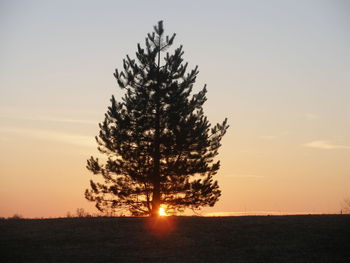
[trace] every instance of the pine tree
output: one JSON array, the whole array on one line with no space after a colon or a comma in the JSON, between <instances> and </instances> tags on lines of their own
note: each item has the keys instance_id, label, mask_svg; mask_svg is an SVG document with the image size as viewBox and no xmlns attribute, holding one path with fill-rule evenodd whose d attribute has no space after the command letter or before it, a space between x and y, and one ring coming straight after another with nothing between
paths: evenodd
<instances>
[{"instance_id":1,"label":"pine tree","mask_svg":"<svg viewBox=\"0 0 350 263\"><path fill-rule=\"evenodd\" d=\"M126 210L134 216L149 215L153 216L157 215L161 204L166 209L167 213L183 212L185 208L198 209L204 206L214 206L221 194L218 183L212 179L219 169L221 163L214 159L218 154L220 142L228 127L226 118L222 123L212 127L203 111L203 105L206 100L206 86L197 94L192 95L192 89L198 73L198 67L186 73L188 64L183 62L183 53L182 46L178 47L171 55L166 51L173 43L176 33L170 37L164 35L163 24L161 20L154 28L154 32L147 35L144 50L138 43L136 55L137 61L127 56L123 61L123 71L116 70L114 75L120 88L125 90L125 94L119 103L112 95L111 105L108 109L103 122L99 124L100 132L96 139L99 151L107 156L107 161L100 165L98 158L91 157L87 162L87 169L96 174L102 175L105 182L101 183L90 181L91 189L86 189L85 196L89 201L96 202L96 206L99 210L114 209Z\"/></svg>"}]
</instances>

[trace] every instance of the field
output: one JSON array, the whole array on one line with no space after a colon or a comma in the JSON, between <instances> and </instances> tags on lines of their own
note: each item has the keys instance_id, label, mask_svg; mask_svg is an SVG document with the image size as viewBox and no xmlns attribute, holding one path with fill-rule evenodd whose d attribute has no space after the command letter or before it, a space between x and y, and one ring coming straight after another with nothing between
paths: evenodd
<instances>
[{"instance_id":1,"label":"field","mask_svg":"<svg viewBox=\"0 0 350 263\"><path fill-rule=\"evenodd\" d=\"M45 219L7 219L0 220L0 262L7 262L350 262L350 215L305 215L301 216L272 216L238 217L169 217L156 220L148 218L80 218Z\"/></svg>"}]
</instances>

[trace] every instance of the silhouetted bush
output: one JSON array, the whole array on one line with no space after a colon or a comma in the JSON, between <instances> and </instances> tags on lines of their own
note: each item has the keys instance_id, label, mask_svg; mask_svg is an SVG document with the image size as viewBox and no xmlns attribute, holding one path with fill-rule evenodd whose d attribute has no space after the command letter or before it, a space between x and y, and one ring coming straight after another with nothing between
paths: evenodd
<instances>
[{"instance_id":1,"label":"silhouetted bush","mask_svg":"<svg viewBox=\"0 0 350 263\"><path fill-rule=\"evenodd\" d=\"M20 214L16 214L18 213L15 214L11 217L7 218L10 219L14 219L18 220L19 219L23 219L23 216Z\"/></svg>"}]
</instances>

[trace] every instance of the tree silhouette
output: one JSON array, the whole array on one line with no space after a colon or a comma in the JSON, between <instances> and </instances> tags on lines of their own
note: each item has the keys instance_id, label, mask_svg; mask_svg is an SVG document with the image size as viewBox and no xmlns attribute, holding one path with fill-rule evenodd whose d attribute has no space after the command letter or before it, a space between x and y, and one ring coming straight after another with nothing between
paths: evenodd
<instances>
[{"instance_id":1,"label":"tree silhouette","mask_svg":"<svg viewBox=\"0 0 350 263\"><path fill-rule=\"evenodd\" d=\"M183 63L183 55L182 46L178 47L171 55L167 52L162 55L173 43L175 34L170 37L164 35L163 24L161 20L154 28L154 32L147 35L144 49L138 44L136 53L137 61L127 56L123 61L123 71L116 70L114 75L120 88L125 90L125 94L119 103L112 95L111 105L108 109L103 122L99 124L100 132L96 139L99 151L107 156L107 160L102 165L97 158L91 157L87 162L87 169L96 174L102 175L104 183L90 181L91 189L87 189L85 193L86 198L90 201L96 202L96 206L99 210L112 209L128 210L133 216L148 215L157 216L161 204L168 213L184 212L184 208L199 209L203 206L214 206L221 194L218 183L212 179L219 169L221 163L213 158L217 156L221 140L228 127L226 118L222 123L212 127L204 114L202 106L206 100L206 86L198 94L190 95L198 73L198 67L186 73L188 63Z\"/></svg>"}]
</instances>

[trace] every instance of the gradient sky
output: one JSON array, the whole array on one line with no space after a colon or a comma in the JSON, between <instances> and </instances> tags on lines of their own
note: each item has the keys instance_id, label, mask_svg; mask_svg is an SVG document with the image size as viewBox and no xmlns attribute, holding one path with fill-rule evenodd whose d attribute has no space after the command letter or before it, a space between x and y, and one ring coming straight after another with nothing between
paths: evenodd
<instances>
[{"instance_id":1,"label":"gradient sky","mask_svg":"<svg viewBox=\"0 0 350 263\"><path fill-rule=\"evenodd\" d=\"M94 204L87 202L83 194L93 176L85 169L86 158L97 153L94 137L98 132L98 122L102 121L112 93L119 99L122 94L112 74L116 68L121 68L126 53L134 57L137 43L143 43L146 35L159 20L164 20L166 33L170 35L176 31L177 37L174 46L184 44L185 58L191 67L199 65L200 74L197 79L197 91L206 83L208 87L208 100L205 105L205 112L213 124L227 117L231 126L224 140L220 153L222 168L217 177L223 193L215 208L204 209L203 214L218 212L339 213L344 198L350 197L350 14L350 4L347 0L265 1L17 1L0 1L0 216L6 217L18 213L28 217L64 216L79 207L95 213Z\"/></svg>"}]
</instances>

